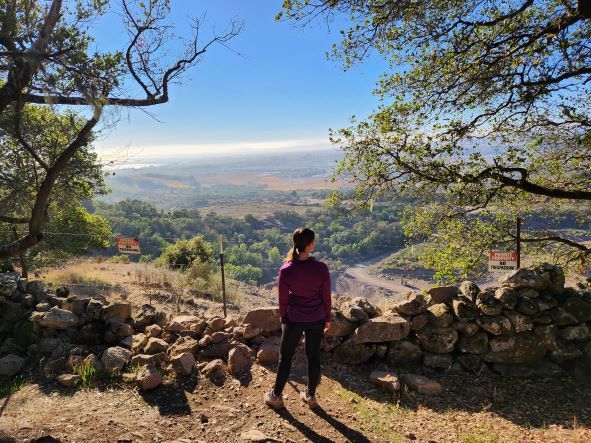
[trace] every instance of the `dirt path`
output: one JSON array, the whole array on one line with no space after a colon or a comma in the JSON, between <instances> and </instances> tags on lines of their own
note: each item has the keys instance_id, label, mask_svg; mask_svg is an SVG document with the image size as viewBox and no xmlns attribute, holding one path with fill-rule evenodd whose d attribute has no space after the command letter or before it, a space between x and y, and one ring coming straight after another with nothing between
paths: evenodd
<instances>
[{"instance_id":1,"label":"dirt path","mask_svg":"<svg viewBox=\"0 0 591 443\"><path fill-rule=\"evenodd\" d=\"M377 365L346 367L325 359L323 365L324 377L317 394L323 408L313 413L299 401L298 391L304 388L306 368L305 358L301 350L296 355L291 380L285 389L286 409L277 413L261 403L262 394L274 383L274 368L254 365L251 378L242 382L228 377L222 387L194 375L179 383L172 380L151 392L143 393L131 385L114 383L84 390L64 389L52 383L30 384L8 398L0 399L0 442L23 442L47 436L61 442L239 442L245 432L256 430L263 434L268 442L438 442L591 442L591 390L566 378L532 381L482 378L464 373L435 375L445 388L444 396L428 397L405 393L399 406L395 404L392 397L379 391L367 382L367 373Z\"/></svg>"}]
</instances>

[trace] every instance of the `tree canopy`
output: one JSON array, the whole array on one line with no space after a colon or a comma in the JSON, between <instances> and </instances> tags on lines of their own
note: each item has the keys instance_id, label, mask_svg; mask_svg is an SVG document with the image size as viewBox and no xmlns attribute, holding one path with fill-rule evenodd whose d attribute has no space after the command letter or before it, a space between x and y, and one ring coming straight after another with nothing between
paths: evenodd
<instances>
[{"instance_id":1,"label":"tree canopy","mask_svg":"<svg viewBox=\"0 0 591 443\"><path fill-rule=\"evenodd\" d=\"M168 102L170 86L182 79L189 69L198 63L213 44L224 44L240 32L241 24L235 21L221 34L213 34L208 40L202 41L199 34L202 26L197 18L190 23L193 33L189 39L183 40L174 35L169 16L170 5L168 0L123 0L116 2L101 0L84 0L66 3L61 0L41 1L0 1L0 136L13 153L6 164L8 175L4 180L1 198L13 195L17 189L8 187L17 182L12 179L23 174L34 177L34 185L25 196L30 200L23 204L18 198L7 198L3 200L0 224L19 225L27 228L18 238L0 245L0 258L20 254L43 240L49 205L53 204L54 188L59 182L80 194L88 191L100 170L99 165L94 164L94 171L80 170L81 150L90 148L105 106L142 107ZM108 12L115 12L122 16L128 37L119 49L111 52L96 50L91 24ZM38 112L34 105L51 107L61 124L52 128L56 132L51 153L47 152L36 132L30 133L26 116Z\"/></svg>"},{"instance_id":2,"label":"tree canopy","mask_svg":"<svg viewBox=\"0 0 591 443\"><path fill-rule=\"evenodd\" d=\"M346 13L351 26L342 30L342 41L335 43L329 56L340 61L346 69L363 62L376 51L387 60L389 68L376 83L381 105L370 117L331 134L346 154L337 172L355 178L359 200L365 203L387 189L414 193L417 202L407 213L407 235L437 237L438 245L426 259L445 275L464 275L483 266L484 252L493 247L509 247L515 240L515 219L543 206L550 212L572 204L587 212L591 198L591 87L591 13L588 2L568 0L483 0L461 1L364 0L286 1L281 14L304 24L320 16L329 19ZM526 244L552 251L557 261L585 260L591 253L591 248L578 238L566 235L554 226L538 226L523 237Z\"/></svg>"}]
</instances>

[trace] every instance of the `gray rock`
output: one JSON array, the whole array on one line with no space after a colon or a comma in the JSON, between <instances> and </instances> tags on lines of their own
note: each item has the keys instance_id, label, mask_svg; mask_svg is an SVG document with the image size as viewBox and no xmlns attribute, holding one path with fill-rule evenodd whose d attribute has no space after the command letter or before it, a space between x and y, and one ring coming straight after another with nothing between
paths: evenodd
<instances>
[{"instance_id":1,"label":"gray rock","mask_svg":"<svg viewBox=\"0 0 591 443\"><path fill-rule=\"evenodd\" d=\"M87 309L90 299L89 297L81 296L69 296L66 301L62 306L63 309L68 310L78 315L86 314Z\"/></svg>"},{"instance_id":2,"label":"gray rock","mask_svg":"<svg viewBox=\"0 0 591 443\"><path fill-rule=\"evenodd\" d=\"M271 336L264 341L261 345L257 354L257 359L262 363L277 363L279 360L279 352L281 340L281 337L275 336Z\"/></svg>"},{"instance_id":3,"label":"gray rock","mask_svg":"<svg viewBox=\"0 0 591 443\"><path fill-rule=\"evenodd\" d=\"M458 288L454 286L440 286L436 287L433 287L426 292L430 295L432 304L447 303L451 301L459 292Z\"/></svg>"},{"instance_id":4,"label":"gray rock","mask_svg":"<svg viewBox=\"0 0 591 443\"><path fill-rule=\"evenodd\" d=\"M248 370L251 364L254 353L252 349L247 346L243 344L238 344L229 351L228 356L228 369L231 374L235 377L237 377Z\"/></svg>"},{"instance_id":5,"label":"gray rock","mask_svg":"<svg viewBox=\"0 0 591 443\"><path fill-rule=\"evenodd\" d=\"M16 291L18 285L19 275L16 273L12 274L0 274L0 297L7 297L11 296L14 291Z\"/></svg>"},{"instance_id":6,"label":"gray rock","mask_svg":"<svg viewBox=\"0 0 591 443\"><path fill-rule=\"evenodd\" d=\"M155 368L150 366L139 370L136 376L136 380L137 384L140 389L145 391L154 389L162 384L162 377L159 371Z\"/></svg>"},{"instance_id":7,"label":"gray rock","mask_svg":"<svg viewBox=\"0 0 591 443\"><path fill-rule=\"evenodd\" d=\"M389 343L385 358L386 363L390 366L396 367L403 366L412 366L421 362L422 360L423 353L419 345L409 340L402 340L398 341L394 341Z\"/></svg>"},{"instance_id":8,"label":"gray rock","mask_svg":"<svg viewBox=\"0 0 591 443\"><path fill-rule=\"evenodd\" d=\"M181 337L169 348L168 353L171 356L187 353L187 352L196 355L199 351L199 342L191 337L187 336L185 337Z\"/></svg>"},{"instance_id":9,"label":"gray rock","mask_svg":"<svg viewBox=\"0 0 591 443\"><path fill-rule=\"evenodd\" d=\"M481 313L486 316L494 317L500 315L502 312L503 305L497 298L493 297L488 299L480 301L477 305Z\"/></svg>"},{"instance_id":10,"label":"gray rock","mask_svg":"<svg viewBox=\"0 0 591 443\"><path fill-rule=\"evenodd\" d=\"M90 299L87 305L86 310L88 316L93 320L100 320L102 315L103 303L101 300L95 299Z\"/></svg>"},{"instance_id":11,"label":"gray rock","mask_svg":"<svg viewBox=\"0 0 591 443\"><path fill-rule=\"evenodd\" d=\"M486 331L494 335L504 335L513 334L513 327L510 321L507 317L503 316L498 316L494 317L481 317L476 321L479 326Z\"/></svg>"},{"instance_id":12,"label":"gray rock","mask_svg":"<svg viewBox=\"0 0 591 443\"><path fill-rule=\"evenodd\" d=\"M375 353L376 345L371 343L358 343L351 339L348 339L334 349L334 360L340 363L356 365L364 363L370 359Z\"/></svg>"},{"instance_id":13,"label":"gray rock","mask_svg":"<svg viewBox=\"0 0 591 443\"><path fill-rule=\"evenodd\" d=\"M395 372L389 371L381 371L375 370L370 373L369 378L370 382L385 392L395 394L399 392L401 388L401 384L400 380L398 376Z\"/></svg>"},{"instance_id":14,"label":"gray rock","mask_svg":"<svg viewBox=\"0 0 591 443\"><path fill-rule=\"evenodd\" d=\"M19 303L0 297L0 316L4 321L13 323L18 321L23 317L25 310L23 306Z\"/></svg>"},{"instance_id":15,"label":"gray rock","mask_svg":"<svg viewBox=\"0 0 591 443\"><path fill-rule=\"evenodd\" d=\"M490 351L484 357L484 361L495 363L508 363L515 364L519 363L530 364L536 364L542 361L546 352L546 348L539 338L534 334L530 332L526 332L512 336L502 336L489 339Z\"/></svg>"},{"instance_id":16,"label":"gray rock","mask_svg":"<svg viewBox=\"0 0 591 443\"><path fill-rule=\"evenodd\" d=\"M165 351L160 353L151 355L141 354L134 355L131 359L130 364L131 367L155 366L159 366L165 362L167 357Z\"/></svg>"},{"instance_id":17,"label":"gray rock","mask_svg":"<svg viewBox=\"0 0 591 443\"><path fill-rule=\"evenodd\" d=\"M504 314L510 321L516 333L528 331L533 329L534 325L533 321L530 317L515 311L505 311Z\"/></svg>"},{"instance_id":18,"label":"gray rock","mask_svg":"<svg viewBox=\"0 0 591 443\"><path fill-rule=\"evenodd\" d=\"M119 372L126 365L129 360L131 356L131 351L127 349L120 347L110 347L104 351L101 357L101 362L104 366L105 370L113 372Z\"/></svg>"},{"instance_id":19,"label":"gray rock","mask_svg":"<svg viewBox=\"0 0 591 443\"><path fill-rule=\"evenodd\" d=\"M588 326L584 323L578 325L565 327L560 330L560 336L564 339L568 341L585 342L591 339L591 332Z\"/></svg>"},{"instance_id":20,"label":"gray rock","mask_svg":"<svg viewBox=\"0 0 591 443\"><path fill-rule=\"evenodd\" d=\"M344 337L352 334L357 326L357 324L347 319L339 310L333 309L329 329L325 333L325 335L333 336L338 337Z\"/></svg>"},{"instance_id":21,"label":"gray rock","mask_svg":"<svg viewBox=\"0 0 591 443\"><path fill-rule=\"evenodd\" d=\"M41 302L46 300L48 296L47 289L43 281L39 280L32 281L28 281L26 287L26 292L34 296L37 303Z\"/></svg>"},{"instance_id":22,"label":"gray rock","mask_svg":"<svg viewBox=\"0 0 591 443\"><path fill-rule=\"evenodd\" d=\"M145 335L148 337L155 337L155 338L159 337L162 333L163 332L162 328L158 325L154 324L155 325L150 325L145 328Z\"/></svg>"},{"instance_id":23,"label":"gray rock","mask_svg":"<svg viewBox=\"0 0 591 443\"><path fill-rule=\"evenodd\" d=\"M453 320L452 316L451 311L447 305L443 303L434 304L428 308L429 323L435 327L442 328L448 327L452 324Z\"/></svg>"},{"instance_id":24,"label":"gray rock","mask_svg":"<svg viewBox=\"0 0 591 443\"><path fill-rule=\"evenodd\" d=\"M80 375L70 374L62 374L57 377L56 380L58 383L65 387L72 387L79 383L81 381L81 377Z\"/></svg>"},{"instance_id":25,"label":"gray rock","mask_svg":"<svg viewBox=\"0 0 591 443\"><path fill-rule=\"evenodd\" d=\"M47 302L40 302L35 306L35 310L39 312L46 312L50 310L51 308L51 304Z\"/></svg>"},{"instance_id":26,"label":"gray rock","mask_svg":"<svg viewBox=\"0 0 591 443\"><path fill-rule=\"evenodd\" d=\"M412 317L411 324L411 328L413 331L417 331L421 329L429 323L429 314L425 313L424 313Z\"/></svg>"},{"instance_id":27,"label":"gray rock","mask_svg":"<svg viewBox=\"0 0 591 443\"><path fill-rule=\"evenodd\" d=\"M384 315L370 319L359 327L355 332L354 337L355 341L359 343L372 343L387 342L396 340L400 340L408 336L410 332L411 324L409 320L395 313L388 313Z\"/></svg>"},{"instance_id":28,"label":"gray rock","mask_svg":"<svg viewBox=\"0 0 591 443\"><path fill-rule=\"evenodd\" d=\"M485 354L488 350L488 337L487 333L483 331L480 331L475 334L471 336L461 335L456 345L457 350L463 353L480 354Z\"/></svg>"},{"instance_id":29,"label":"gray rock","mask_svg":"<svg viewBox=\"0 0 591 443\"><path fill-rule=\"evenodd\" d=\"M9 354L0 358L0 375L10 377L16 375L24 367L26 360L18 355L13 354Z\"/></svg>"},{"instance_id":30,"label":"gray rock","mask_svg":"<svg viewBox=\"0 0 591 443\"><path fill-rule=\"evenodd\" d=\"M448 353L442 354L429 353L425 353L423 359L423 364L426 366L437 369L446 369L452 366L453 362L452 355Z\"/></svg>"},{"instance_id":31,"label":"gray rock","mask_svg":"<svg viewBox=\"0 0 591 443\"><path fill-rule=\"evenodd\" d=\"M192 353L186 352L175 356L170 359L171 363L177 377L182 377L189 376L191 373L195 364L195 358Z\"/></svg>"},{"instance_id":32,"label":"gray rock","mask_svg":"<svg viewBox=\"0 0 591 443\"><path fill-rule=\"evenodd\" d=\"M168 348L168 343L164 340L157 338L149 338L144 348L144 354L156 354L161 352L165 352Z\"/></svg>"},{"instance_id":33,"label":"gray rock","mask_svg":"<svg viewBox=\"0 0 591 443\"><path fill-rule=\"evenodd\" d=\"M144 348L148 341L148 337L144 334L143 333L139 333L132 336L132 338L131 349L133 353L137 353Z\"/></svg>"},{"instance_id":34,"label":"gray rock","mask_svg":"<svg viewBox=\"0 0 591 443\"><path fill-rule=\"evenodd\" d=\"M226 359L226 358L231 347L229 341L225 341L218 343L211 343L201 349L201 355L208 358L219 358ZM265 351L270 351L269 343L265 346ZM265 342L271 338L270 336ZM280 339L280 336L275 338Z\"/></svg>"},{"instance_id":35,"label":"gray rock","mask_svg":"<svg viewBox=\"0 0 591 443\"><path fill-rule=\"evenodd\" d=\"M470 300L466 298L455 298L452 303L453 312L456 319L461 322L469 322L474 320L479 317L479 310L475 304Z\"/></svg>"},{"instance_id":36,"label":"gray rock","mask_svg":"<svg viewBox=\"0 0 591 443\"><path fill-rule=\"evenodd\" d=\"M396 312L400 314L414 316L422 313L426 311L427 307L424 295L410 292L407 295L405 300L397 301L395 302L391 301L387 301L385 309L387 311L392 311Z\"/></svg>"},{"instance_id":37,"label":"gray rock","mask_svg":"<svg viewBox=\"0 0 591 443\"><path fill-rule=\"evenodd\" d=\"M452 325L455 330L456 330L464 335L469 336L476 334L480 329L480 328L476 323L468 322L456 322Z\"/></svg>"},{"instance_id":38,"label":"gray rock","mask_svg":"<svg viewBox=\"0 0 591 443\"><path fill-rule=\"evenodd\" d=\"M553 325L543 325L535 326L534 332L544 345L547 350L553 351L558 349L558 341L559 331L557 326L552 324Z\"/></svg>"},{"instance_id":39,"label":"gray rock","mask_svg":"<svg viewBox=\"0 0 591 443\"><path fill-rule=\"evenodd\" d=\"M116 301L106 306L103 306L102 311L102 318L105 323L121 323L125 321L130 318L132 309L130 303L123 301Z\"/></svg>"},{"instance_id":40,"label":"gray rock","mask_svg":"<svg viewBox=\"0 0 591 443\"><path fill-rule=\"evenodd\" d=\"M512 288L504 287L499 287L495 292L495 297L501 304L503 308L510 309L514 309L516 305L520 298L518 291ZM528 288L527 291L531 291Z\"/></svg>"},{"instance_id":41,"label":"gray rock","mask_svg":"<svg viewBox=\"0 0 591 443\"><path fill-rule=\"evenodd\" d=\"M281 324L279 312L279 309L275 307L266 307L252 310L247 313L242 323L245 325L249 324L255 327L259 327L263 332L265 334L270 334L276 331L281 331Z\"/></svg>"},{"instance_id":42,"label":"gray rock","mask_svg":"<svg viewBox=\"0 0 591 443\"><path fill-rule=\"evenodd\" d=\"M433 380L423 376L414 374L403 374L402 378L404 382L411 390L415 391L420 394L429 395L438 395L442 393L442 386L437 382Z\"/></svg>"},{"instance_id":43,"label":"gray rock","mask_svg":"<svg viewBox=\"0 0 591 443\"><path fill-rule=\"evenodd\" d=\"M111 323L106 329L104 336L104 341L108 344L116 344L125 338L131 336L134 332L133 327L127 323L118 323ZM132 344L130 341L130 348Z\"/></svg>"},{"instance_id":44,"label":"gray rock","mask_svg":"<svg viewBox=\"0 0 591 443\"><path fill-rule=\"evenodd\" d=\"M79 319L77 315L69 311L65 310L55 307L54 307L45 313L39 318L38 322L40 326L51 329L56 329L61 330L66 329L77 326L79 323Z\"/></svg>"},{"instance_id":45,"label":"gray rock","mask_svg":"<svg viewBox=\"0 0 591 443\"><path fill-rule=\"evenodd\" d=\"M152 324L154 317L156 313L156 308L149 304L143 304L139 309L133 317L133 323L136 328L140 329Z\"/></svg>"},{"instance_id":46,"label":"gray rock","mask_svg":"<svg viewBox=\"0 0 591 443\"><path fill-rule=\"evenodd\" d=\"M217 359L212 361L205 365L201 371L205 377L206 377L211 381L216 384L222 384L225 379L225 369L223 361L221 359Z\"/></svg>"},{"instance_id":47,"label":"gray rock","mask_svg":"<svg viewBox=\"0 0 591 443\"><path fill-rule=\"evenodd\" d=\"M498 279L499 286L504 286L516 289L526 288L530 288L538 290L542 290L546 288L546 282L535 271L523 268L522 268L504 275Z\"/></svg>"},{"instance_id":48,"label":"gray rock","mask_svg":"<svg viewBox=\"0 0 591 443\"><path fill-rule=\"evenodd\" d=\"M460 284L460 285L459 289L460 293L467 297L469 299L473 302L477 301L476 300L477 295L481 292L480 288L474 283L470 281L465 281Z\"/></svg>"},{"instance_id":49,"label":"gray rock","mask_svg":"<svg viewBox=\"0 0 591 443\"><path fill-rule=\"evenodd\" d=\"M416 333L423 349L429 352L436 353L448 353L453 351L454 346L458 339L458 334L456 330L450 327L441 328L437 328L431 325L430 324Z\"/></svg>"}]
</instances>

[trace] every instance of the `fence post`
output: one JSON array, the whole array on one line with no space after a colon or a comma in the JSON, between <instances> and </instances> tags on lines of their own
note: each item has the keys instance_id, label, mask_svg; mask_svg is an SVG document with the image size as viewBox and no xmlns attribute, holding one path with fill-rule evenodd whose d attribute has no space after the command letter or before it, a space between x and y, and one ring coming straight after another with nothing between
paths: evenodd
<instances>
[{"instance_id":1,"label":"fence post","mask_svg":"<svg viewBox=\"0 0 591 443\"><path fill-rule=\"evenodd\" d=\"M24 278L28 278L28 272L24 256L21 250L20 252L19 250L18 255L21 267L21 277ZM18 240L18 236L16 228L17 227L13 225L12 227L12 231L14 239L14 240Z\"/></svg>"},{"instance_id":2,"label":"fence post","mask_svg":"<svg viewBox=\"0 0 591 443\"><path fill-rule=\"evenodd\" d=\"M226 294L225 282L224 263L224 256L223 237L224 236L220 235L220 259L221 271L222 285L223 307L224 313L224 317L227 317Z\"/></svg>"},{"instance_id":3,"label":"fence post","mask_svg":"<svg viewBox=\"0 0 591 443\"><path fill-rule=\"evenodd\" d=\"M517 269L520 269L521 261L521 227L522 219L519 217L517 217L516 247L517 257Z\"/></svg>"}]
</instances>

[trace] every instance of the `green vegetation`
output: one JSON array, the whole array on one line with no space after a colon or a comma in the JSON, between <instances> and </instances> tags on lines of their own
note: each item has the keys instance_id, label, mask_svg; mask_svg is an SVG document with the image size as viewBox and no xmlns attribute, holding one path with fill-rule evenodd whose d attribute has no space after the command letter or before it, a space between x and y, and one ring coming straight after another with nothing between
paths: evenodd
<instances>
[{"instance_id":1,"label":"green vegetation","mask_svg":"<svg viewBox=\"0 0 591 443\"><path fill-rule=\"evenodd\" d=\"M212 251L219 251L219 235L224 236L226 268L230 278L251 283L263 283L271 281L275 277L284 257L291 245L291 234L296 227L306 225L316 231L319 237L315 254L318 258L329 261L333 269L338 269L346 264L373 257L385 252L390 252L404 246L404 236L399 222L406 202L377 202L371 211L351 212L336 208L308 211L303 216L293 211L282 211L262 220L248 213L241 219L210 213L202 216L197 208L167 211L159 210L153 205L137 200L125 200L115 204L96 202L96 214L106 218L112 226L113 231L120 235L139 237L143 256L141 261L154 260L168 266L187 268L197 259L199 263L207 263L219 256ZM106 254L116 254L116 249L111 247Z\"/></svg>"},{"instance_id":2,"label":"green vegetation","mask_svg":"<svg viewBox=\"0 0 591 443\"><path fill-rule=\"evenodd\" d=\"M25 386L29 384L31 380L23 375L21 374L11 377L0 377L0 398L4 398L14 394Z\"/></svg>"},{"instance_id":3,"label":"green vegetation","mask_svg":"<svg viewBox=\"0 0 591 443\"><path fill-rule=\"evenodd\" d=\"M545 225L526 223L522 240L527 250L549 256L559 264L586 263L591 254L588 224L583 237L562 229L553 214L563 211L571 212L573 224L579 214L587 218L591 210L591 83L589 77L591 62L591 12L586 2L568 2L553 0L500 2L491 0L413 2L409 1L340 0L330 1L286 0L280 15L304 24L320 17L346 24L330 55L346 69L365 62L375 51L388 62L388 68L377 81L376 93L381 105L365 120L353 122L351 127L332 132L332 139L345 154L334 176L353 179L356 184L355 202L363 207L383 193L401 194L414 199L404 218L406 236L418 240L432 237L434 246L424 256L427 265L436 269L438 277L451 280L481 272L489 249L510 249L515 242L515 222L518 217L528 218L534 213L550 215Z\"/></svg>"}]
</instances>

